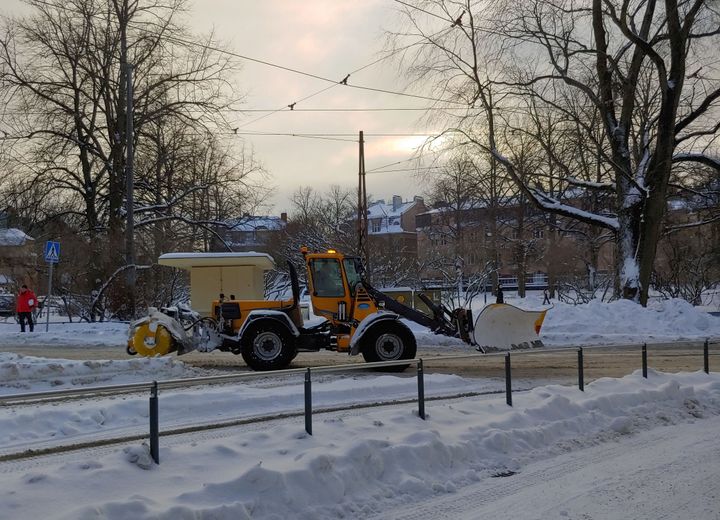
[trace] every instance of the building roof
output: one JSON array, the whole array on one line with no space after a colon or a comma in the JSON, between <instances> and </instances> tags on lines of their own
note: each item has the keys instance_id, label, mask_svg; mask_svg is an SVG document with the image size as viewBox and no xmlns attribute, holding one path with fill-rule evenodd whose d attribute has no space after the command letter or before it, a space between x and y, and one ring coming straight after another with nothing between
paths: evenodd
<instances>
[{"instance_id":1,"label":"building roof","mask_svg":"<svg viewBox=\"0 0 720 520\"><path fill-rule=\"evenodd\" d=\"M245 216L243 217L226 221L227 225L230 227L230 231L250 232L267 230L270 231L278 231L283 230L288 223L280 217L276 216Z\"/></svg>"},{"instance_id":2,"label":"building roof","mask_svg":"<svg viewBox=\"0 0 720 520\"><path fill-rule=\"evenodd\" d=\"M19 229L13 228L9 228L7 229L0 229L0 246L7 246L16 247L25 245L29 241L34 241L34 239Z\"/></svg>"},{"instance_id":3,"label":"building roof","mask_svg":"<svg viewBox=\"0 0 720 520\"><path fill-rule=\"evenodd\" d=\"M403 230L401 223L401 216L421 201L415 200L403 202L394 206L392 203L386 204L384 200L380 200L368 206L368 219L371 223L369 231L368 229L369 234L400 233L408 231L414 231L414 222L412 230ZM373 220L377 221L379 218L380 224L379 229L371 224Z\"/></svg>"}]
</instances>

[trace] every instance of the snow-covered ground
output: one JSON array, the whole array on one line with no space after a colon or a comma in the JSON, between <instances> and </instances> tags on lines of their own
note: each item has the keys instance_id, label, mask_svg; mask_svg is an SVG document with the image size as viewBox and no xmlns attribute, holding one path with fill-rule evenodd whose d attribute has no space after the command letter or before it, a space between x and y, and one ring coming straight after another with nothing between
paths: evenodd
<instances>
[{"instance_id":1,"label":"snow-covered ground","mask_svg":"<svg viewBox=\"0 0 720 520\"><path fill-rule=\"evenodd\" d=\"M30 406L8 406L0 408L0 454L111 437L146 433L148 426L148 395L133 394L62 403L52 403ZM196 424L204 424L297 411L303 410L304 400L302 376L292 378L264 378L253 383L225 385L218 387L194 387L180 390L162 391L160 395L162 424L164 430ZM417 397L417 383L414 376L333 376L313 383L313 405L317 408L413 398ZM429 374L425 378L426 396L451 395L468 392L501 391L505 383L497 379L470 380L453 375ZM80 373L85 373L84 364L57 360L50 365L60 371L71 372L80 368ZM156 359L148 368L156 365L168 375L182 375L182 369L192 373L192 369L182 367L180 362L166 368ZM133 369L125 373L114 373L116 381L135 381L144 371ZM15 386L2 384L0 394L17 393ZM41 378L31 385L33 390L44 387L45 383ZM143 380L160 379L146 372ZM0 371L7 371L1 364Z\"/></svg>"},{"instance_id":2,"label":"snow-covered ground","mask_svg":"<svg viewBox=\"0 0 720 520\"><path fill-rule=\"evenodd\" d=\"M6 352L0 352L0 394L17 393L50 390L60 390L71 387L122 384L168 379L185 378L209 375L207 371L200 370L182 362L173 356L158 358L142 358L136 357L125 360L72 360L27 356Z\"/></svg>"},{"instance_id":3,"label":"snow-covered ground","mask_svg":"<svg viewBox=\"0 0 720 520\"><path fill-rule=\"evenodd\" d=\"M89 323L85 322L71 323L50 323L49 331L45 333L45 323L36 324L34 332L20 333L18 325L12 322L0 323L0 348L5 348L29 346L66 347L85 347L90 346L94 347L125 348L128 332L128 324L120 322Z\"/></svg>"},{"instance_id":4,"label":"snow-covered ground","mask_svg":"<svg viewBox=\"0 0 720 520\"><path fill-rule=\"evenodd\" d=\"M515 394L515 408L508 408L501 396L487 395L428 402L428 421L419 420L413 404L316 414L313 438L304 434L301 418L289 418L161 439L161 467L151 465L146 446L110 447L0 464L0 519L31 518L101 519L188 518L224 519L261 518L474 518L503 515L514 496L539 506L514 509L516 518L582 518L587 505L597 518L626 518L631 498L619 499L628 470L613 474L612 456L629 466L638 464L646 442L663 441L669 449L690 446L693 438L714 449L706 457L693 453L694 470L709 477L718 476L718 448L707 439L707 429L720 422L720 375L699 373L671 375L652 372L648 381L636 374L620 379L599 379L587 386L585 394L572 387L546 386ZM647 310L625 301L574 306L557 302L548 314L542 336L547 346L562 346L720 338L720 320L679 300L653 302ZM0 454L146 433L148 411L146 395L123 395L40 405L0 407ZM174 357L95 361L50 359L0 351L0 394L211 375ZM160 392L161 429L301 411L304 391L299 376L261 378L247 383ZM315 408L415 398L417 390L414 376L327 375L312 383ZM51 355L53 347L94 348L124 351L127 323L55 324L49 333L20 334L9 324L0 324L0 348L39 346L40 353ZM427 396L502 390L502 380L462 378L456 375L426 374ZM458 340L434 335L413 324L422 355L423 346L468 349ZM717 518L720 507L694 499L687 511L693 519ZM596 483L590 470L582 477L583 461L606 465L606 479ZM538 294L521 301L508 294L508 302L530 309L543 308ZM655 432L669 424L679 432L677 442ZM518 483L524 474L535 475L534 493ZM675 511L662 491L656 492L657 507ZM503 490L502 481L509 483L495 500L479 500L487 490ZM554 475L560 487L548 488L542 473ZM568 464L576 479L563 478L561 464ZM518 474L501 480L488 477L513 472ZM678 456L674 467L690 469ZM714 470L697 468L714 461Z\"/></svg>"},{"instance_id":5,"label":"snow-covered ground","mask_svg":"<svg viewBox=\"0 0 720 520\"><path fill-rule=\"evenodd\" d=\"M608 303L597 301L577 306L554 301L546 317L541 333L544 343L549 346L567 346L621 344L636 342L666 342L680 340L720 337L720 318L692 306L682 299L653 301L646 309L624 299ZM63 347L101 347L125 349L128 327L126 323L106 322L102 323L58 323L50 325L50 331L46 333L44 325L38 325L34 333L21 333L17 331L19 325L8 323L0 324L0 348L32 346ZM416 335L419 347L430 346L466 347L461 340L433 334L424 327L406 321ZM541 294L531 293L524 299L517 298L511 293L506 295L506 302L527 309L543 309ZM483 298L478 298L473 304L473 312L477 316L484 306Z\"/></svg>"},{"instance_id":6,"label":"snow-covered ground","mask_svg":"<svg viewBox=\"0 0 720 520\"><path fill-rule=\"evenodd\" d=\"M146 446L109 447L0 465L0 518L129 519L255 519L394 518L408 512L407 518L486 518L480 494L471 492L484 483L494 491L491 517L536 518L677 518L676 514L700 520L717 518L720 508L716 488L705 486L699 496L673 468L717 481L720 458L715 436L720 420L720 375L697 372L673 375L651 372L645 381L638 372L621 379L600 379L587 386L584 393L572 387L544 386L516 396L514 409L506 406L502 397L469 398L428 403L428 421L422 421L410 405L316 416L313 437L304 433L301 419L286 419L223 430L161 439L160 466L151 464ZM655 467L649 478L661 479L659 485L674 492L655 492L648 503L638 499L636 486L645 480L642 468ZM687 460L677 450L667 454L652 449L655 442L670 450L693 446ZM526 472L536 492L523 494L522 478ZM539 486L544 474L559 485ZM608 462L614 457L624 463L614 467ZM647 511L627 509L631 505L647 507ZM517 472L506 479L489 478ZM564 471L578 477L561 479ZM604 467L593 471L595 461ZM511 500L516 493L522 505ZM664 457L677 462L668 466Z\"/></svg>"}]
</instances>

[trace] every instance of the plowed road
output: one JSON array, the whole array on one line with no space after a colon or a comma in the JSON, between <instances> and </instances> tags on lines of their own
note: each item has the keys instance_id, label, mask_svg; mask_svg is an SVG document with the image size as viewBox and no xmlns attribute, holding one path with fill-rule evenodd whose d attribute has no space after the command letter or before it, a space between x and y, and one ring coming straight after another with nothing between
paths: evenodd
<instances>
[{"instance_id":1,"label":"plowed road","mask_svg":"<svg viewBox=\"0 0 720 520\"><path fill-rule=\"evenodd\" d=\"M504 377L504 361L502 356L495 356L432 361L434 357L475 353L472 348L421 346L417 355L425 360L426 372L452 373L469 377ZM575 348L568 348L566 352L543 352L537 349L527 356L521 351L513 354L513 378L551 380L560 382L576 380L577 374L577 354ZM641 368L641 354L639 346L630 347L609 346L596 349L586 349L584 360L586 382L600 377L621 377ZM700 370L703 366L702 351L702 342L648 344L648 362L650 367L659 370L675 372ZM8 351L25 355L69 359L129 359L123 348L93 347L79 347L23 346L0 348L0 351ZM199 367L231 371L244 371L248 370L241 356L218 351L210 353L194 352L181 357L182 361ZM351 357L340 352L301 352L293 362L291 368L346 364L363 362L362 356ZM711 356L710 363L713 370L720 366L720 345L714 344L710 348Z\"/></svg>"}]
</instances>

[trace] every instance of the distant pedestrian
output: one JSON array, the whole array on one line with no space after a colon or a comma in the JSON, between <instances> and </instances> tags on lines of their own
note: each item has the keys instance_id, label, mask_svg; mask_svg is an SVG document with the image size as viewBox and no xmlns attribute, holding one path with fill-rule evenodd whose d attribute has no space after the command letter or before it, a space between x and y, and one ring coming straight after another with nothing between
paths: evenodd
<instances>
[{"instance_id":1,"label":"distant pedestrian","mask_svg":"<svg viewBox=\"0 0 720 520\"><path fill-rule=\"evenodd\" d=\"M27 286L23 284L17 297L16 309L21 328L21 332L26 332L26 321L29 326L29 331L34 332L34 325L32 313L38 306L37 297Z\"/></svg>"},{"instance_id":2,"label":"distant pedestrian","mask_svg":"<svg viewBox=\"0 0 720 520\"><path fill-rule=\"evenodd\" d=\"M496 304L503 304L504 302L504 296L503 291L501 287L498 287L496 296L497 296Z\"/></svg>"},{"instance_id":3,"label":"distant pedestrian","mask_svg":"<svg viewBox=\"0 0 720 520\"><path fill-rule=\"evenodd\" d=\"M551 304L550 299L550 294L547 288L543 292L544 299L543 300L543 302L544 306L545 304L549 305Z\"/></svg>"}]
</instances>

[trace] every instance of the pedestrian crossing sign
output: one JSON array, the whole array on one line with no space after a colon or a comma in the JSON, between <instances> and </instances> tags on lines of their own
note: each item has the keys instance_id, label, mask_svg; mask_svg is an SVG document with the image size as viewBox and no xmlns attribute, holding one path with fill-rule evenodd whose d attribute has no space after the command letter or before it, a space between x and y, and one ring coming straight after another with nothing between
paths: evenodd
<instances>
[{"instance_id":1,"label":"pedestrian crossing sign","mask_svg":"<svg viewBox=\"0 0 720 520\"><path fill-rule=\"evenodd\" d=\"M45 247L45 254L44 252L45 261L49 263L59 263L60 243L52 241L47 241Z\"/></svg>"}]
</instances>

